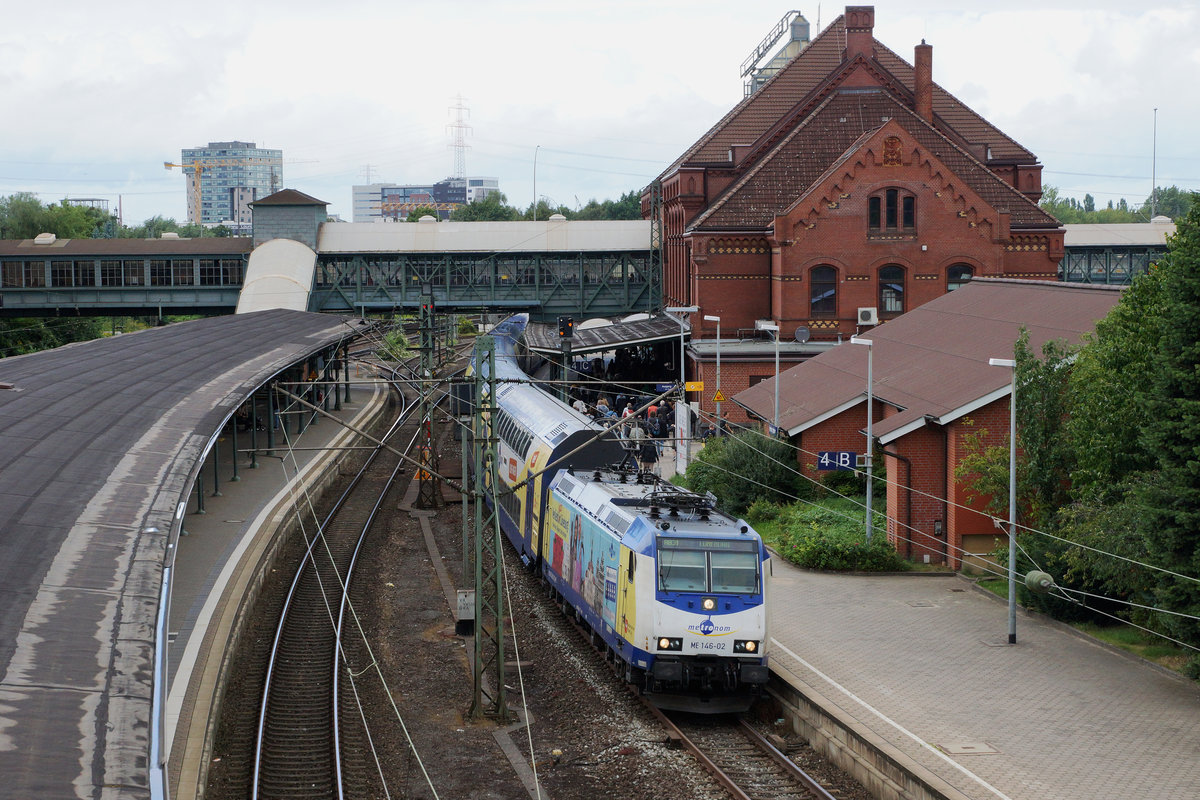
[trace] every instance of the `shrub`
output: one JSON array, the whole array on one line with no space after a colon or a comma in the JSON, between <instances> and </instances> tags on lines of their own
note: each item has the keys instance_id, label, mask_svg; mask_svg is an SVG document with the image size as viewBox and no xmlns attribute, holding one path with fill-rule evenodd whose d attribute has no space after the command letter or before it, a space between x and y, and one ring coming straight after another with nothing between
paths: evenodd
<instances>
[{"instance_id":1,"label":"shrub","mask_svg":"<svg viewBox=\"0 0 1200 800\"><path fill-rule=\"evenodd\" d=\"M841 571L904 571L911 567L891 546L883 533L883 516L877 515L876 534L867 545L861 519L862 509L856 504L847 500L834 499L820 504L798 503L783 508L779 516L781 531L778 549L783 557L800 566L813 569Z\"/></svg>"},{"instance_id":2,"label":"shrub","mask_svg":"<svg viewBox=\"0 0 1200 800\"><path fill-rule=\"evenodd\" d=\"M777 519L781 510L778 504L769 500L760 497L751 504L746 514L747 519L754 522L758 522Z\"/></svg>"},{"instance_id":3,"label":"shrub","mask_svg":"<svg viewBox=\"0 0 1200 800\"><path fill-rule=\"evenodd\" d=\"M866 488L866 477L864 472L856 471L844 471L840 470L827 473L822 480L822 486L834 493L845 496L865 496Z\"/></svg>"},{"instance_id":4,"label":"shrub","mask_svg":"<svg viewBox=\"0 0 1200 800\"><path fill-rule=\"evenodd\" d=\"M744 431L732 437L719 437L709 440L687 472L687 487L699 493L711 491L718 497L718 506L731 515L742 515L759 497L777 501L789 501L798 495L799 478L794 449L786 441L766 436L756 431Z\"/></svg>"}]
</instances>

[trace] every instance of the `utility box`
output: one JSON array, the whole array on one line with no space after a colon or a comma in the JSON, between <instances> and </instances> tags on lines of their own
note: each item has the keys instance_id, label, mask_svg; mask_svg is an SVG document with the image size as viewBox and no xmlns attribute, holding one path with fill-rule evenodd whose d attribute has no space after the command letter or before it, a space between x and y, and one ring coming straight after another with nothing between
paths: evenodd
<instances>
[{"instance_id":1,"label":"utility box","mask_svg":"<svg viewBox=\"0 0 1200 800\"><path fill-rule=\"evenodd\" d=\"M457 589L457 610L455 630L456 635L463 636L469 636L474 634L475 624L475 589Z\"/></svg>"}]
</instances>

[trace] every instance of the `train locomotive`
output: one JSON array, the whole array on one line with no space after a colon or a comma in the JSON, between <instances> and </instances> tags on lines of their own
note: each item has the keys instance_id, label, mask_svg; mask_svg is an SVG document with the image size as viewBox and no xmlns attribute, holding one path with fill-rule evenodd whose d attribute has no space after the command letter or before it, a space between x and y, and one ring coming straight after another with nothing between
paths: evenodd
<instances>
[{"instance_id":1,"label":"train locomotive","mask_svg":"<svg viewBox=\"0 0 1200 800\"><path fill-rule=\"evenodd\" d=\"M501 485L489 491L503 531L526 564L537 571L571 614L581 621L624 676L660 708L703 713L745 711L768 683L766 594L770 572L769 553L751 526L716 510L711 496L696 495L641 471L611 432L530 383L517 358L527 317L519 314L494 328L497 380L513 381L498 385L494 427L499 441Z\"/></svg>"}]
</instances>

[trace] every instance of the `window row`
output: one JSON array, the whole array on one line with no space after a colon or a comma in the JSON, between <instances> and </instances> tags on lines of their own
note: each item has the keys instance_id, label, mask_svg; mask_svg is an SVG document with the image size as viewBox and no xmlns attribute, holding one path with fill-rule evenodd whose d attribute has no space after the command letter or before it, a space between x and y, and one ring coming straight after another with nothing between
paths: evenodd
<instances>
[{"instance_id":1,"label":"window row","mask_svg":"<svg viewBox=\"0 0 1200 800\"><path fill-rule=\"evenodd\" d=\"M0 262L0 287L4 288L186 286L241 286L244 278L244 264L241 258L229 259L206 259L60 260L8 261Z\"/></svg>"},{"instance_id":2,"label":"window row","mask_svg":"<svg viewBox=\"0 0 1200 800\"><path fill-rule=\"evenodd\" d=\"M901 233L910 235L915 234L916 222L916 197L912 194L891 188L868 198L868 234L876 235Z\"/></svg>"},{"instance_id":3,"label":"window row","mask_svg":"<svg viewBox=\"0 0 1200 800\"><path fill-rule=\"evenodd\" d=\"M838 272L833 266L819 266L810 270L810 317L816 319L831 319L838 317ZM897 265L887 265L877 270L877 307L880 315L893 316L905 312L906 273L904 268ZM960 287L970 280L973 275L973 267L963 264L955 264L947 270L946 288L949 292Z\"/></svg>"}]
</instances>

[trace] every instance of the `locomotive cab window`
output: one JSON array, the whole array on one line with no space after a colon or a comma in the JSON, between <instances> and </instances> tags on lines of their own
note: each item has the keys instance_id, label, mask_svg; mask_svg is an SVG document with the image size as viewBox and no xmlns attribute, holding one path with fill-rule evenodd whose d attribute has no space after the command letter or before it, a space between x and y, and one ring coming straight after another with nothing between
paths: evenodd
<instances>
[{"instance_id":1,"label":"locomotive cab window","mask_svg":"<svg viewBox=\"0 0 1200 800\"><path fill-rule=\"evenodd\" d=\"M722 539L696 540L660 536L658 544L659 572L659 590L669 592L697 592L735 594L755 594L759 587L759 566L757 546L754 542Z\"/></svg>"},{"instance_id":2,"label":"locomotive cab window","mask_svg":"<svg viewBox=\"0 0 1200 800\"><path fill-rule=\"evenodd\" d=\"M710 556L711 568L712 592L721 592L748 594L756 592L758 580L758 564L757 553L747 552L712 552Z\"/></svg>"},{"instance_id":3,"label":"locomotive cab window","mask_svg":"<svg viewBox=\"0 0 1200 800\"><path fill-rule=\"evenodd\" d=\"M664 591L694 592L707 591L705 552L690 550L666 550L660 552L659 576L660 588Z\"/></svg>"}]
</instances>

